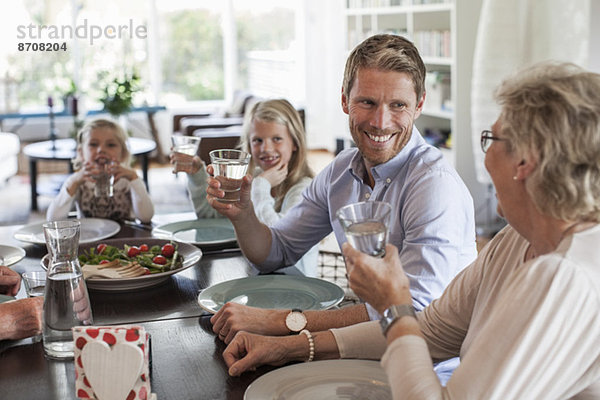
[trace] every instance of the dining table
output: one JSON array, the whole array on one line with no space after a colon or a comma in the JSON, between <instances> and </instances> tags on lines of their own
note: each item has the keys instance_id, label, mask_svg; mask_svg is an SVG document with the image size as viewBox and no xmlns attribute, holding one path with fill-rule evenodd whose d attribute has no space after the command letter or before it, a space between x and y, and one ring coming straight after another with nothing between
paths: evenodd
<instances>
[{"instance_id":1,"label":"dining table","mask_svg":"<svg viewBox=\"0 0 600 400\"><path fill-rule=\"evenodd\" d=\"M95 326L136 324L144 327L151 339L150 364L151 389L158 399L243 399L247 387L257 378L274 369L274 367L264 366L238 377L229 376L222 354L226 346L212 331L210 319L211 315L199 306L197 300L199 293L204 289L224 281L256 275L258 271L248 263L238 249L205 249L201 258L194 266L172 275L164 282L156 286L120 292L95 291L89 288L89 293ZM45 358L41 338L36 337L21 340L0 342L0 394L3 399L75 399L75 370L73 361L58 361ZM42 270L40 261L46 253L45 245L17 241L13 236L22 225L0 226L0 244L22 247L26 253L25 258L10 267L18 272ZM115 238L143 238L151 236L151 230L140 224L122 224ZM292 267L285 270L287 274L301 274L298 270ZM22 284L17 298L27 297Z\"/></svg>"}]
</instances>

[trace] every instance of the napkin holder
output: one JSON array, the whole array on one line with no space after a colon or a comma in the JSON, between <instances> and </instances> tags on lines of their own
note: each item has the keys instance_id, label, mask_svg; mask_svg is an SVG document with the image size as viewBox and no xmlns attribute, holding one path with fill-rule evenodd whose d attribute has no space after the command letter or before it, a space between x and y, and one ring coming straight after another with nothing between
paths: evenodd
<instances>
[{"instance_id":1,"label":"napkin holder","mask_svg":"<svg viewBox=\"0 0 600 400\"><path fill-rule=\"evenodd\" d=\"M75 345L74 356L76 380L76 397L102 400L156 399L156 395L151 393L149 365L150 361L149 335L142 326L132 325L122 326L81 326L73 328L73 337Z\"/></svg>"}]
</instances>

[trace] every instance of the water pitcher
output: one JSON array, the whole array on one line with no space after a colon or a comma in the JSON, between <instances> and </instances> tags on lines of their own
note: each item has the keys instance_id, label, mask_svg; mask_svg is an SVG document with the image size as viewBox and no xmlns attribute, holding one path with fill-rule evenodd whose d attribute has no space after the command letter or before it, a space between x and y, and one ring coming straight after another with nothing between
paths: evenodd
<instances>
[{"instance_id":1,"label":"water pitcher","mask_svg":"<svg viewBox=\"0 0 600 400\"><path fill-rule=\"evenodd\" d=\"M73 338L71 330L73 326L93 324L92 312L87 289L77 256L80 231L80 222L76 220L48 222L43 227L47 249L50 257L48 269L43 310L43 344L46 357L53 359L73 359Z\"/></svg>"}]
</instances>

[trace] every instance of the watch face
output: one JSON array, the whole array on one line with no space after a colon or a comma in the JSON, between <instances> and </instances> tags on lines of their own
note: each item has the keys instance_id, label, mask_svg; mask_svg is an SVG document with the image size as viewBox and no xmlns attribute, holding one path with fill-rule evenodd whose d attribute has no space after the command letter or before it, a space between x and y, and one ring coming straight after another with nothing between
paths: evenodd
<instances>
[{"instance_id":1,"label":"watch face","mask_svg":"<svg viewBox=\"0 0 600 400\"><path fill-rule=\"evenodd\" d=\"M298 332L305 328L307 321L305 315L301 312L295 311L291 311L286 317L286 325L289 330L293 332Z\"/></svg>"}]
</instances>

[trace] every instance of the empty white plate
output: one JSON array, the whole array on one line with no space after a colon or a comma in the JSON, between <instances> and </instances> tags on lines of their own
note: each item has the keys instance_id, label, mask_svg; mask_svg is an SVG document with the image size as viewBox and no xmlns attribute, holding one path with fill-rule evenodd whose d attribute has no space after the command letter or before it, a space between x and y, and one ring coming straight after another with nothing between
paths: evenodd
<instances>
[{"instance_id":1,"label":"empty white plate","mask_svg":"<svg viewBox=\"0 0 600 400\"><path fill-rule=\"evenodd\" d=\"M107 219L93 218L83 218L78 220L81 222L79 243L82 244L89 243L108 238L117 234L120 230L120 225L115 221ZM34 224L27 225L16 231L14 235L15 239L25 242L45 245L45 239L43 231L43 225L45 222L32 223Z\"/></svg>"},{"instance_id":2,"label":"empty white plate","mask_svg":"<svg viewBox=\"0 0 600 400\"><path fill-rule=\"evenodd\" d=\"M269 399L278 400L333 399L354 400L387 400L392 398L391 392L385 372L377 361L347 359L349 360L329 360L306 363L296 364L280 368L263 375L250 384L244 395L244 400L262 400Z\"/></svg>"},{"instance_id":3,"label":"empty white plate","mask_svg":"<svg viewBox=\"0 0 600 400\"><path fill-rule=\"evenodd\" d=\"M24 258L26 253L22 248L18 247L4 245L0 245L0 265L9 266L18 262Z\"/></svg>"}]
</instances>

